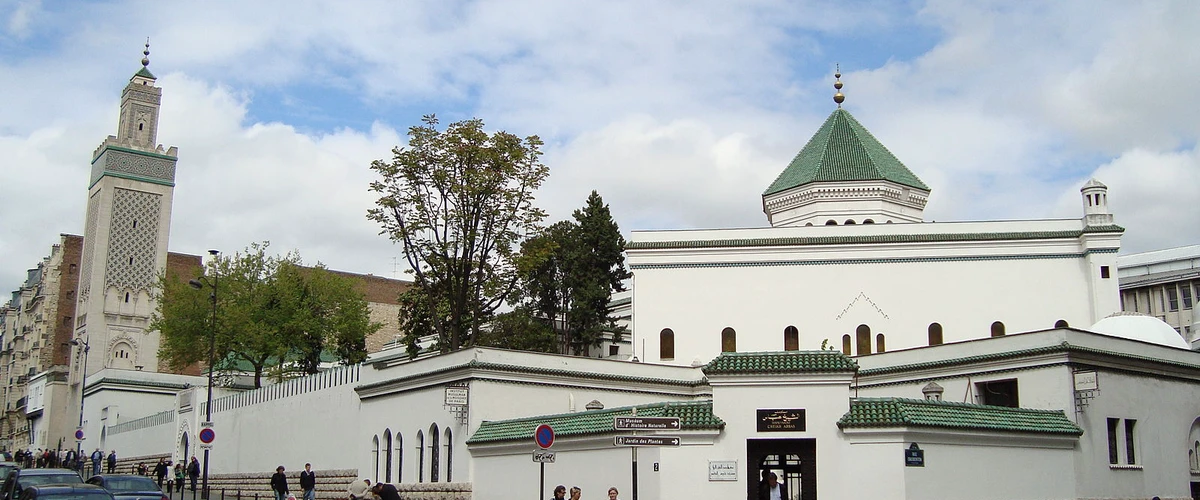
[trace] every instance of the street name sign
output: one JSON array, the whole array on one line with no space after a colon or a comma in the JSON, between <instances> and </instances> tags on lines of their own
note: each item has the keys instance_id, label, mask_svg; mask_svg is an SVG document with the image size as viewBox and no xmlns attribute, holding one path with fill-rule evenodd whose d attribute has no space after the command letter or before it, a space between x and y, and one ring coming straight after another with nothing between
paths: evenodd
<instances>
[{"instance_id":1,"label":"street name sign","mask_svg":"<svg viewBox=\"0 0 1200 500\"><path fill-rule=\"evenodd\" d=\"M555 463L556 456L556 452L542 451L535 451L532 455L533 462L538 463Z\"/></svg>"},{"instance_id":2,"label":"street name sign","mask_svg":"<svg viewBox=\"0 0 1200 500\"><path fill-rule=\"evenodd\" d=\"M614 418L614 430L680 430L680 419L677 417L628 417L618 416Z\"/></svg>"},{"instance_id":3,"label":"street name sign","mask_svg":"<svg viewBox=\"0 0 1200 500\"><path fill-rule=\"evenodd\" d=\"M678 447L680 444L680 438L676 436L616 436L614 439L614 446L644 446L667 447Z\"/></svg>"}]
</instances>

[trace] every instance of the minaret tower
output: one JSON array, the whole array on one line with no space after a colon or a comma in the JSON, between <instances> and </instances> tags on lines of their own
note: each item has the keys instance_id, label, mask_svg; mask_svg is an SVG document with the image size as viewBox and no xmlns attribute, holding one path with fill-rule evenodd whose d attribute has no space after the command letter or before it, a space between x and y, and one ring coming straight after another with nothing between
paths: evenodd
<instances>
[{"instance_id":1,"label":"minaret tower","mask_svg":"<svg viewBox=\"0 0 1200 500\"><path fill-rule=\"evenodd\" d=\"M165 269L177 155L175 146L165 150L156 143L161 91L155 84L156 78L149 70L149 43L147 39L142 66L130 79L122 94L117 135L108 137L94 152L91 165L83 251L81 259L75 338L88 344L86 368L88 374L107 368L158 371L158 333L146 330L155 307L153 297L158 275ZM78 373L80 356L74 356L72 371Z\"/></svg>"}]
</instances>

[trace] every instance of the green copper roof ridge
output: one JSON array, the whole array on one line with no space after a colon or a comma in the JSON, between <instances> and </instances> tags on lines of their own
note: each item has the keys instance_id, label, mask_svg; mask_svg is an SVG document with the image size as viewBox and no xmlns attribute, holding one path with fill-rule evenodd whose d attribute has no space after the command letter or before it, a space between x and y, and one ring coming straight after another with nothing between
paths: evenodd
<instances>
[{"instance_id":1,"label":"green copper roof ridge","mask_svg":"<svg viewBox=\"0 0 1200 500\"><path fill-rule=\"evenodd\" d=\"M910 182L906 182L898 179L888 179L881 171L881 177L887 180L911 187L930 191L930 188L922 181L881 141L877 138L864 126L848 112L844 112L845 117L852 125L851 130L857 137L860 133L865 134L872 144L878 145L891 161L893 161L903 169L899 174L911 176ZM870 156L877 169L881 159L875 157L872 153L870 148L863 145L866 154Z\"/></svg>"},{"instance_id":2,"label":"green copper roof ridge","mask_svg":"<svg viewBox=\"0 0 1200 500\"><path fill-rule=\"evenodd\" d=\"M134 76L140 76L145 78L154 79L156 80L156 77L149 71L147 67L144 66L136 72Z\"/></svg>"},{"instance_id":3,"label":"green copper roof ridge","mask_svg":"<svg viewBox=\"0 0 1200 500\"><path fill-rule=\"evenodd\" d=\"M857 398L851 400L849 409L837 422L838 428L931 427L958 429L979 429L991 431L1053 434L1078 436L1083 434L1083 430L1068 418L1063 410L1019 408L958 402L927 400L891 397L887 398Z\"/></svg>"}]
</instances>

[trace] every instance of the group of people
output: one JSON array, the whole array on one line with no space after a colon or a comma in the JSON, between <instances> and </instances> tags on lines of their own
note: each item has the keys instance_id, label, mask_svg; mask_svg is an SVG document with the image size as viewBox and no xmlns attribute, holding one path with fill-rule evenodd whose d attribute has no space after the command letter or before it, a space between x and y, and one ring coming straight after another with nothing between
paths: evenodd
<instances>
[{"instance_id":1,"label":"group of people","mask_svg":"<svg viewBox=\"0 0 1200 500\"><path fill-rule=\"evenodd\" d=\"M276 470L270 481L271 488L275 495L275 500L286 500L290 499L295 500L294 496L290 494L284 466L280 465ZM301 471L299 479L303 500L315 500L315 493L316 477L311 467L311 463L306 463L303 471Z\"/></svg>"},{"instance_id":2,"label":"group of people","mask_svg":"<svg viewBox=\"0 0 1200 500\"><path fill-rule=\"evenodd\" d=\"M158 488L163 489L165 482L167 492L174 491L183 491L186 479L190 478L190 490L195 491L197 487L197 482L201 473L201 467L197 458L193 455L190 460L185 466L183 462L174 463L164 458L160 458L153 471L149 470L144 462L139 462L135 468L135 473L142 476L149 475L151 471L157 479Z\"/></svg>"},{"instance_id":3,"label":"group of people","mask_svg":"<svg viewBox=\"0 0 1200 500\"><path fill-rule=\"evenodd\" d=\"M567 500L566 495L568 491L564 485L557 485L553 491L553 500ZM569 489L569 500L580 500L582 493L581 487L574 486ZM615 487L609 487L607 494L609 500L618 500L618 489Z\"/></svg>"},{"instance_id":4,"label":"group of people","mask_svg":"<svg viewBox=\"0 0 1200 500\"><path fill-rule=\"evenodd\" d=\"M98 448L89 455L82 453L78 453L73 449L44 450L39 448L35 451L27 450L17 450L14 454L6 450L1 452L5 461L16 462L24 468L66 468L76 470L83 470L90 460L91 474L96 475L100 474L104 465L107 465L107 473L115 473L117 458L115 450L111 451L107 456Z\"/></svg>"}]
</instances>

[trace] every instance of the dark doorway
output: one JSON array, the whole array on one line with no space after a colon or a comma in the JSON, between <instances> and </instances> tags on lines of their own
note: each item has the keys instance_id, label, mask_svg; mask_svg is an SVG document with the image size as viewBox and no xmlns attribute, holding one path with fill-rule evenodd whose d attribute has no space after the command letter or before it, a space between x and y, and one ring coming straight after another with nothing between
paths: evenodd
<instances>
[{"instance_id":1,"label":"dark doorway","mask_svg":"<svg viewBox=\"0 0 1200 500\"><path fill-rule=\"evenodd\" d=\"M1191 482L1191 498L1195 500L1200 500L1200 482Z\"/></svg>"},{"instance_id":2,"label":"dark doorway","mask_svg":"<svg viewBox=\"0 0 1200 500\"><path fill-rule=\"evenodd\" d=\"M747 439L747 468L746 472L748 500L755 500L759 499L759 489L763 470L774 472L779 476L779 481L786 489L787 498L797 498L801 500L813 500L817 499L816 482L816 439Z\"/></svg>"}]
</instances>

